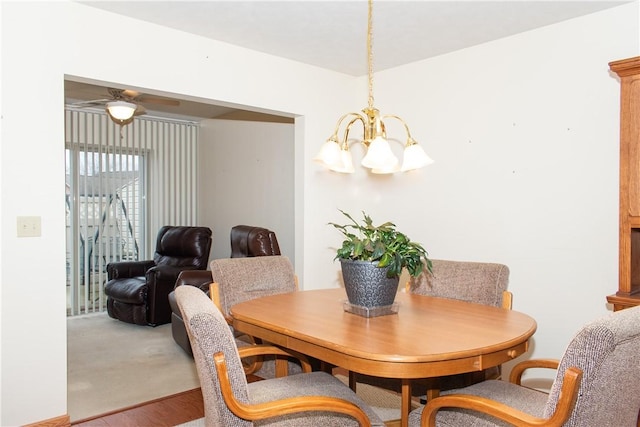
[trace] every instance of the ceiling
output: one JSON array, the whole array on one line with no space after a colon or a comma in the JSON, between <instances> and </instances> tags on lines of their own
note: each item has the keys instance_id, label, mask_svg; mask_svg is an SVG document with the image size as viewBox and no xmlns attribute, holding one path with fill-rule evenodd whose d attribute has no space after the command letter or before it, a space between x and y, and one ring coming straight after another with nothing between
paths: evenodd
<instances>
[{"instance_id":1,"label":"ceiling","mask_svg":"<svg viewBox=\"0 0 640 427\"><path fill-rule=\"evenodd\" d=\"M259 1L224 0L220 1L77 1L86 5L133 18L235 45L355 76L367 75L366 49L367 2L363 0L317 1L286 1L264 0ZM375 0L373 7L373 32L374 72L429 58L585 15L630 2L631 0L580 1L523 0L483 1L427 1ZM209 117L234 112L228 109L200 112L183 112ZM171 111L180 115L182 107L198 107L186 101ZM68 98L83 99L80 95L68 92ZM104 98L105 91L97 98Z\"/></svg>"},{"instance_id":2,"label":"ceiling","mask_svg":"<svg viewBox=\"0 0 640 427\"><path fill-rule=\"evenodd\" d=\"M209 103L197 102L176 96L166 95L159 96L156 91L152 94L142 93L135 101L146 110L145 117L151 116L191 121L201 121L202 119L215 118L231 120L244 120L286 123L293 123L293 118L249 111L236 108ZM106 102L111 96L107 87L97 83L90 83L65 80L65 103L72 108L80 108L84 110L104 110ZM175 100L179 102L178 106L165 104L161 100ZM96 105L86 105L86 101L99 100L104 101ZM128 87L129 88L120 87L116 89L129 89L138 90L138 88ZM160 102L152 102L156 99Z\"/></svg>"}]
</instances>

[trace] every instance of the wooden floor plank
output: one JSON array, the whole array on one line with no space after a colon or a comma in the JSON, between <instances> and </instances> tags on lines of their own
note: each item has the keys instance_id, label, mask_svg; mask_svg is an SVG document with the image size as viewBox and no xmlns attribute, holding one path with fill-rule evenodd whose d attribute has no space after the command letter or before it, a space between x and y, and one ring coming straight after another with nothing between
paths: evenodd
<instances>
[{"instance_id":1,"label":"wooden floor plank","mask_svg":"<svg viewBox=\"0 0 640 427\"><path fill-rule=\"evenodd\" d=\"M201 389L197 388L130 407L71 423L71 427L171 427L204 417L204 404ZM400 427L400 420L385 422L386 427ZM248 382L258 381L262 379L254 375L247 375Z\"/></svg>"},{"instance_id":2,"label":"wooden floor plank","mask_svg":"<svg viewBox=\"0 0 640 427\"><path fill-rule=\"evenodd\" d=\"M72 427L170 427L204 417L204 406L201 389L195 389L162 398L131 407L101 415L97 417L72 422Z\"/></svg>"}]
</instances>

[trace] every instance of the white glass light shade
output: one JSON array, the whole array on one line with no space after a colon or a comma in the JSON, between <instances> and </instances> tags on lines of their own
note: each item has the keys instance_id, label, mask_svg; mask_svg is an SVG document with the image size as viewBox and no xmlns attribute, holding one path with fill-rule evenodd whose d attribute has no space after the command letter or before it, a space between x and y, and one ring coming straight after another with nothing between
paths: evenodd
<instances>
[{"instance_id":1,"label":"white glass light shade","mask_svg":"<svg viewBox=\"0 0 640 427\"><path fill-rule=\"evenodd\" d=\"M330 169L335 166L341 164L341 150L339 144L335 140L329 139L322 145L321 149L318 153L314 158L314 162L315 161Z\"/></svg>"},{"instance_id":2,"label":"white glass light shade","mask_svg":"<svg viewBox=\"0 0 640 427\"><path fill-rule=\"evenodd\" d=\"M328 168L334 171L342 173L354 173L353 162L351 152L348 150L341 150L340 154L341 164Z\"/></svg>"},{"instance_id":3,"label":"white glass light shade","mask_svg":"<svg viewBox=\"0 0 640 427\"><path fill-rule=\"evenodd\" d=\"M344 173L353 173L354 171L353 163L351 153L350 151L341 149L337 141L330 139L323 144L319 153L314 157L314 161L333 171Z\"/></svg>"},{"instance_id":4,"label":"white glass light shade","mask_svg":"<svg viewBox=\"0 0 640 427\"><path fill-rule=\"evenodd\" d=\"M338 163L340 155L340 149L339 144L335 141L329 138L322 146L318 153L313 160L327 167Z\"/></svg>"},{"instance_id":5,"label":"white glass light shade","mask_svg":"<svg viewBox=\"0 0 640 427\"><path fill-rule=\"evenodd\" d=\"M402 166L400 170L403 172L423 167L434 162L427 155L422 147L416 143L417 144L412 144L405 147L403 158L403 162Z\"/></svg>"},{"instance_id":6,"label":"white glass light shade","mask_svg":"<svg viewBox=\"0 0 640 427\"><path fill-rule=\"evenodd\" d=\"M393 168L398 163L398 159L393 153L389 145L388 141L381 136L377 136L370 144L368 148L367 153L361 162L362 165L369 168L379 170L387 170Z\"/></svg>"},{"instance_id":7,"label":"white glass light shade","mask_svg":"<svg viewBox=\"0 0 640 427\"><path fill-rule=\"evenodd\" d=\"M110 115L115 119L122 121L128 120L132 118L137 108L136 104L124 101L113 101L107 103L107 109Z\"/></svg>"},{"instance_id":8,"label":"white glass light shade","mask_svg":"<svg viewBox=\"0 0 640 427\"><path fill-rule=\"evenodd\" d=\"M398 163L396 163L393 167L384 169L370 169L371 173L376 174L392 174L399 171L400 169Z\"/></svg>"}]
</instances>

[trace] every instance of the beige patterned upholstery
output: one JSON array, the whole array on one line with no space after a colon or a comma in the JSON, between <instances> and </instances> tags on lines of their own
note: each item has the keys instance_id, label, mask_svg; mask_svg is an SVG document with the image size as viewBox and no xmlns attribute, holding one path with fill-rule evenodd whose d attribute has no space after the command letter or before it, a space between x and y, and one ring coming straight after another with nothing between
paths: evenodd
<instances>
[{"instance_id":1,"label":"beige patterned upholstery","mask_svg":"<svg viewBox=\"0 0 640 427\"><path fill-rule=\"evenodd\" d=\"M224 356L230 384L236 399L245 404L265 403L287 398L305 396L333 396L352 402L364 411L375 427L385 425L374 412L342 382L325 372L315 372L298 374L285 377L247 383L240 357L233 335L220 311L203 292L193 286L181 286L176 289L176 298L190 338L204 399L205 413L205 425L213 427L260 426L286 427L323 426L357 426L355 419L347 415L333 412L330 404L324 411L310 411L272 417L267 419L251 422L236 416L225 403L222 393L223 389L215 365L213 355L222 351Z\"/></svg>"},{"instance_id":2,"label":"beige patterned upholstery","mask_svg":"<svg viewBox=\"0 0 640 427\"><path fill-rule=\"evenodd\" d=\"M461 300L498 307L502 306L503 292L507 290L509 278L509 268L504 264L442 260L432 260L432 266L433 274L424 273L416 278L411 278L408 287L408 292L424 295Z\"/></svg>"},{"instance_id":3,"label":"beige patterned upholstery","mask_svg":"<svg viewBox=\"0 0 640 427\"><path fill-rule=\"evenodd\" d=\"M564 402L569 396L561 397L560 392L570 367L580 368L583 375L577 391L577 400L566 421L561 421L561 425L569 427L622 426L636 426L640 405L640 307L634 307L614 313L585 325L571 340L559 363L556 377L549 394L504 381L489 380L466 388L443 393L443 397L432 400L426 408L434 409L451 394L459 394L480 396L500 402L536 417L549 418ZM511 425L479 412L455 408L445 408L438 411L436 417L438 427L480 427ZM421 426L422 407L410 413L410 427ZM518 425L531 425L518 420ZM535 360L523 362L535 365Z\"/></svg>"},{"instance_id":4,"label":"beige patterned upholstery","mask_svg":"<svg viewBox=\"0 0 640 427\"><path fill-rule=\"evenodd\" d=\"M509 278L509 268L504 264L442 260L432 260L432 274L425 270L419 277L410 279L406 287L407 292L423 295L461 300L492 306L510 308L511 295L507 290ZM439 390L444 390L462 387L491 378L498 378L502 374L499 366L482 371L436 378L419 379L412 382L412 395L417 396L431 395ZM355 374L356 381L383 387L399 392L401 388L400 381Z\"/></svg>"},{"instance_id":5,"label":"beige patterned upholstery","mask_svg":"<svg viewBox=\"0 0 640 427\"><path fill-rule=\"evenodd\" d=\"M210 264L211 273L214 284L214 289L212 298L226 318L230 321L230 310L233 305L249 300L265 296L297 291L296 279L292 264L286 256L261 256L254 257L214 259ZM269 359L257 362L253 359L249 359L247 366L253 366L246 371L263 378L272 378L276 376L274 361ZM253 341L249 336L236 334L236 344L240 346L248 345ZM301 371L300 366L294 362L289 362L288 367L289 373L296 373Z\"/></svg>"},{"instance_id":6,"label":"beige patterned upholstery","mask_svg":"<svg viewBox=\"0 0 640 427\"><path fill-rule=\"evenodd\" d=\"M289 259L284 256L262 256L260 257L232 258L218 259L211 261L210 266L213 282L218 283L220 294L220 309L227 318L230 313L230 308L235 304L260 297L296 291L297 287L293 267Z\"/></svg>"}]
</instances>

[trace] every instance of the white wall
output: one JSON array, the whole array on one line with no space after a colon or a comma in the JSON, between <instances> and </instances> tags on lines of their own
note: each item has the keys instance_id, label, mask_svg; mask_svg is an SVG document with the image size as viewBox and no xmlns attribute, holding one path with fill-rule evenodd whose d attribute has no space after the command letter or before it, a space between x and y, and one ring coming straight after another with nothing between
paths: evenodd
<instances>
[{"instance_id":1,"label":"white wall","mask_svg":"<svg viewBox=\"0 0 640 427\"><path fill-rule=\"evenodd\" d=\"M510 266L510 289L514 294L514 308L532 315L538 322L533 355L539 357L558 357L574 332L584 323L609 311L605 296L617 291L619 81L607 70L610 61L638 55L640 47L638 28L638 4L635 3L385 72L376 75L376 103L386 112L399 114L409 123L413 136L422 142L435 163L413 176L384 180L376 192L370 192L370 203L345 198L341 205L353 211L366 206L381 221L390 219L410 231L409 236L424 243L433 258L501 262ZM405 191L393 191L403 185Z\"/></svg>"},{"instance_id":2,"label":"white wall","mask_svg":"<svg viewBox=\"0 0 640 427\"><path fill-rule=\"evenodd\" d=\"M355 90L351 77L254 52L123 17L69 1L53 2L2 2L2 168L2 194L2 256L0 264L2 352L0 425L18 425L64 415L66 411L66 351L64 229L64 169L63 84L65 76L123 84L135 88L147 89L253 107L257 110L308 116L303 129L296 129L295 157L300 164L314 155L316 141L323 141L325 129L332 127L335 112L355 108L351 103ZM16 219L18 215L42 216L42 236L37 238L16 238ZM297 228L302 229L303 215L301 211L296 214ZM109 32L95 29L117 28L123 31ZM33 125L33 117L38 117L37 127ZM304 141L313 141L308 150Z\"/></svg>"},{"instance_id":3,"label":"white wall","mask_svg":"<svg viewBox=\"0 0 640 427\"><path fill-rule=\"evenodd\" d=\"M294 129L292 124L256 122L243 122L232 120L206 120L201 123L199 138L199 223L210 227L214 233L211 259L226 258L231 254L229 233L232 226L243 224L264 227L275 231L282 254L295 263L294 241Z\"/></svg>"},{"instance_id":4,"label":"white wall","mask_svg":"<svg viewBox=\"0 0 640 427\"><path fill-rule=\"evenodd\" d=\"M438 160L429 182L447 181L446 189L434 185L424 195L441 209L425 211L426 235L435 244L431 246L434 256L492 260L506 263L511 269L510 287L514 294L514 308L531 314L538 322L533 355L541 357L558 357L573 333L585 322L608 311L605 296L617 290L619 82L608 71L607 62L636 55L640 52L638 34L638 3L524 34L404 69L395 78L402 82L402 75L421 75L425 83L418 88L416 95L429 100L424 117L438 117L429 126L434 158ZM389 103L401 105L402 101L389 92ZM380 82L387 87L390 75ZM399 86L398 93L409 88Z\"/></svg>"},{"instance_id":5,"label":"white wall","mask_svg":"<svg viewBox=\"0 0 640 427\"><path fill-rule=\"evenodd\" d=\"M341 114L366 106L366 81L236 48L65 1L61 2L2 2L2 142L0 150L2 192L0 274L2 351L0 425L19 425L66 414L66 357L64 241L63 80L68 75L283 112L296 116L295 137L296 271L305 289L337 286L338 264L331 261L341 236L331 232L326 222L341 220L338 207L356 213L364 209L377 221L393 220L414 239L422 241L434 257L505 262L511 267L515 308L533 315L539 322L535 353L558 357L570 333L585 320L606 312L605 296L616 290L618 83L608 72L607 62L638 55L638 2L538 30L375 75L376 106L384 113L400 114L437 163L416 173L390 177L370 177L361 169L353 176L326 173L310 162ZM42 216L42 237L16 238L16 215ZM98 28L121 28L121 32L94 31Z\"/></svg>"}]
</instances>

